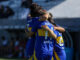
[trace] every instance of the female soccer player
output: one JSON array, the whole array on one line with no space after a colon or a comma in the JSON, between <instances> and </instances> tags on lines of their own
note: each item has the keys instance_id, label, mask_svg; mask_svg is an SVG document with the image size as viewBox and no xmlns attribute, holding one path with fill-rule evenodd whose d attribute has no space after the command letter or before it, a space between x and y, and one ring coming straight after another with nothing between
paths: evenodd
<instances>
[{"instance_id":1,"label":"female soccer player","mask_svg":"<svg viewBox=\"0 0 80 60\"><path fill-rule=\"evenodd\" d=\"M32 27L34 23L35 20L36 22L39 18L37 17L40 15L39 11L41 8L41 6L40 6L35 3L33 3L30 7L30 11L31 9L30 14L27 18L27 25L25 31L27 36L28 34L27 32L31 31ZM28 40L26 46L26 58L30 60L32 60L33 56L34 49L35 41L35 36L31 36L31 37L28 36Z\"/></svg>"},{"instance_id":2,"label":"female soccer player","mask_svg":"<svg viewBox=\"0 0 80 60\"><path fill-rule=\"evenodd\" d=\"M64 43L63 38L61 32L64 32L66 30L62 27L60 27L55 24L52 18L52 14L50 12L49 17L49 19L48 20L53 24L54 28L54 32L57 36L57 38L54 42L54 48L53 52L54 50L53 54L54 60L66 60L66 54L64 48Z\"/></svg>"},{"instance_id":3,"label":"female soccer player","mask_svg":"<svg viewBox=\"0 0 80 60\"><path fill-rule=\"evenodd\" d=\"M54 29L52 24L47 20L48 18L48 13L44 13L40 18L40 20L36 22L35 23L33 26L31 31L33 32L28 34L30 35L34 35L32 34L36 33L36 38L35 45L34 56L34 60L51 60L53 55L53 49L54 51L53 47L54 48L53 42L54 44L54 40L52 40L52 38L56 39L57 37L54 33L53 31Z\"/></svg>"}]
</instances>

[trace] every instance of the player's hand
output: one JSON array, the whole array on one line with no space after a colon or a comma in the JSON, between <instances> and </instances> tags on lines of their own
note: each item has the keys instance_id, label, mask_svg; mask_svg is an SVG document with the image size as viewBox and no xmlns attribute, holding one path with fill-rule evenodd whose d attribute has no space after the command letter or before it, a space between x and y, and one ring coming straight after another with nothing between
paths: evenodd
<instances>
[{"instance_id":1,"label":"player's hand","mask_svg":"<svg viewBox=\"0 0 80 60\"><path fill-rule=\"evenodd\" d=\"M49 31L50 30L48 26L44 25L41 27L47 31Z\"/></svg>"},{"instance_id":2,"label":"player's hand","mask_svg":"<svg viewBox=\"0 0 80 60\"><path fill-rule=\"evenodd\" d=\"M59 31L60 32L65 32L65 29L63 27L57 26L55 27L54 25L54 29Z\"/></svg>"}]
</instances>

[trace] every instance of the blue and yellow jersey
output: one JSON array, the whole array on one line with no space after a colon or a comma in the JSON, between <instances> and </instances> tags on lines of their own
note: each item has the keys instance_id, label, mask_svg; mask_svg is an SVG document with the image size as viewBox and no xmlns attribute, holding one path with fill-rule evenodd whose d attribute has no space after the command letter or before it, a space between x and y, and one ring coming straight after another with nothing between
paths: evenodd
<instances>
[{"instance_id":1,"label":"blue and yellow jersey","mask_svg":"<svg viewBox=\"0 0 80 60\"><path fill-rule=\"evenodd\" d=\"M36 35L35 50L35 53L36 57L40 57L40 59L42 55L42 57L46 55L49 56L49 55L52 56L53 54L53 49L54 45L53 47L54 43L54 39L53 41L52 38L50 36L49 32L41 28L43 27L40 26L46 25L52 30L54 30L53 25L47 21L39 21L35 23L34 26L36 27L33 27L32 31L35 32L37 32Z\"/></svg>"},{"instance_id":2,"label":"blue and yellow jersey","mask_svg":"<svg viewBox=\"0 0 80 60\"><path fill-rule=\"evenodd\" d=\"M33 55L35 42L35 37L29 37L26 45L26 57L29 58ZM33 25L35 21L36 21L40 18L37 17L33 18L28 17L27 20L27 25L26 23L27 29L27 31L31 31Z\"/></svg>"},{"instance_id":3,"label":"blue and yellow jersey","mask_svg":"<svg viewBox=\"0 0 80 60\"><path fill-rule=\"evenodd\" d=\"M54 60L66 60L66 54L64 48L64 41L62 35L59 31L55 30L54 31L54 32L57 36L57 38L54 42L54 50L53 55L54 53L53 57L54 55Z\"/></svg>"},{"instance_id":4,"label":"blue and yellow jersey","mask_svg":"<svg viewBox=\"0 0 80 60\"><path fill-rule=\"evenodd\" d=\"M57 49L59 48L60 49L64 49L64 41L62 35L59 31L55 30L54 31L54 32L57 36L57 38L54 43L56 43L54 45L55 49L59 50Z\"/></svg>"},{"instance_id":5,"label":"blue and yellow jersey","mask_svg":"<svg viewBox=\"0 0 80 60\"><path fill-rule=\"evenodd\" d=\"M39 17L33 17L35 18L27 17L27 24L26 24L28 32L29 30L30 32L34 23L35 22L39 20Z\"/></svg>"}]
</instances>

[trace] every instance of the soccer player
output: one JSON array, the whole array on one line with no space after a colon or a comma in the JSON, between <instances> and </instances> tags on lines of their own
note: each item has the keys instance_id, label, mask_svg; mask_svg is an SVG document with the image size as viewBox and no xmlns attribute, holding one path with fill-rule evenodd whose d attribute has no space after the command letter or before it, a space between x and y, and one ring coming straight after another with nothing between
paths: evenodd
<instances>
[{"instance_id":1,"label":"soccer player","mask_svg":"<svg viewBox=\"0 0 80 60\"><path fill-rule=\"evenodd\" d=\"M34 24L32 29L32 33L28 35L33 35L35 31L36 35L36 40L35 45L34 56L34 60L51 60L53 55L53 50L54 46L53 43L54 45L54 40L52 40L52 38L56 39L57 38L53 31L54 29L52 24L48 21L47 22L48 14L47 13L43 13L45 14L41 16L39 21L35 22L35 24Z\"/></svg>"},{"instance_id":2,"label":"soccer player","mask_svg":"<svg viewBox=\"0 0 80 60\"><path fill-rule=\"evenodd\" d=\"M39 15L39 10L42 8L40 6L34 3L30 6L31 13L30 11L30 14L27 18L27 23L26 28L25 32L26 30L26 36L28 33L27 32L31 31L32 27L34 23L34 21L36 21L40 18L38 17ZM34 49L35 41L35 35L30 37L28 35L28 41L26 45L26 58L30 60L32 60L33 56ZM34 16L34 14L35 14L35 15Z\"/></svg>"},{"instance_id":3,"label":"soccer player","mask_svg":"<svg viewBox=\"0 0 80 60\"><path fill-rule=\"evenodd\" d=\"M54 42L54 54L53 52L54 56L54 60L66 60L66 54L64 48L65 48L64 45L64 41L62 35L59 31L55 30L54 32L57 36L57 38Z\"/></svg>"},{"instance_id":4,"label":"soccer player","mask_svg":"<svg viewBox=\"0 0 80 60\"><path fill-rule=\"evenodd\" d=\"M28 40L26 46L26 58L28 59L32 59L33 51L31 50L34 50L34 45L33 47L34 43L34 39L36 38L32 37L28 37ZM32 22L33 22L31 18L32 17L27 17L27 26L25 32L26 30L26 34L27 36L27 31L31 31L32 27Z\"/></svg>"},{"instance_id":5,"label":"soccer player","mask_svg":"<svg viewBox=\"0 0 80 60\"><path fill-rule=\"evenodd\" d=\"M64 43L62 35L60 32L64 32L65 30L63 27L57 26L54 22L52 18L52 15L51 12L48 20L54 25L54 32L57 36L57 38L54 42L54 53L53 54L54 60L66 60L66 54L64 48Z\"/></svg>"},{"instance_id":6,"label":"soccer player","mask_svg":"<svg viewBox=\"0 0 80 60\"><path fill-rule=\"evenodd\" d=\"M54 25L54 29L57 30L62 33L63 32L65 32L65 29L62 27L56 24L52 17L54 16L50 13L49 14L48 21Z\"/></svg>"}]
</instances>

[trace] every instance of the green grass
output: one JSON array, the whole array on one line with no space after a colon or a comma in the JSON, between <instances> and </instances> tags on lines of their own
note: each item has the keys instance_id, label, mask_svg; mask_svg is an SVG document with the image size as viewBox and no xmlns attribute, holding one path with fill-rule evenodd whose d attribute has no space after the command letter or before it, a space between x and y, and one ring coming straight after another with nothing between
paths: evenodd
<instances>
[{"instance_id":1,"label":"green grass","mask_svg":"<svg viewBox=\"0 0 80 60\"><path fill-rule=\"evenodd\" d=\"M0 60L27 60L25 59L9 59L1 58Z\"/></svg>"}]
</instances>

